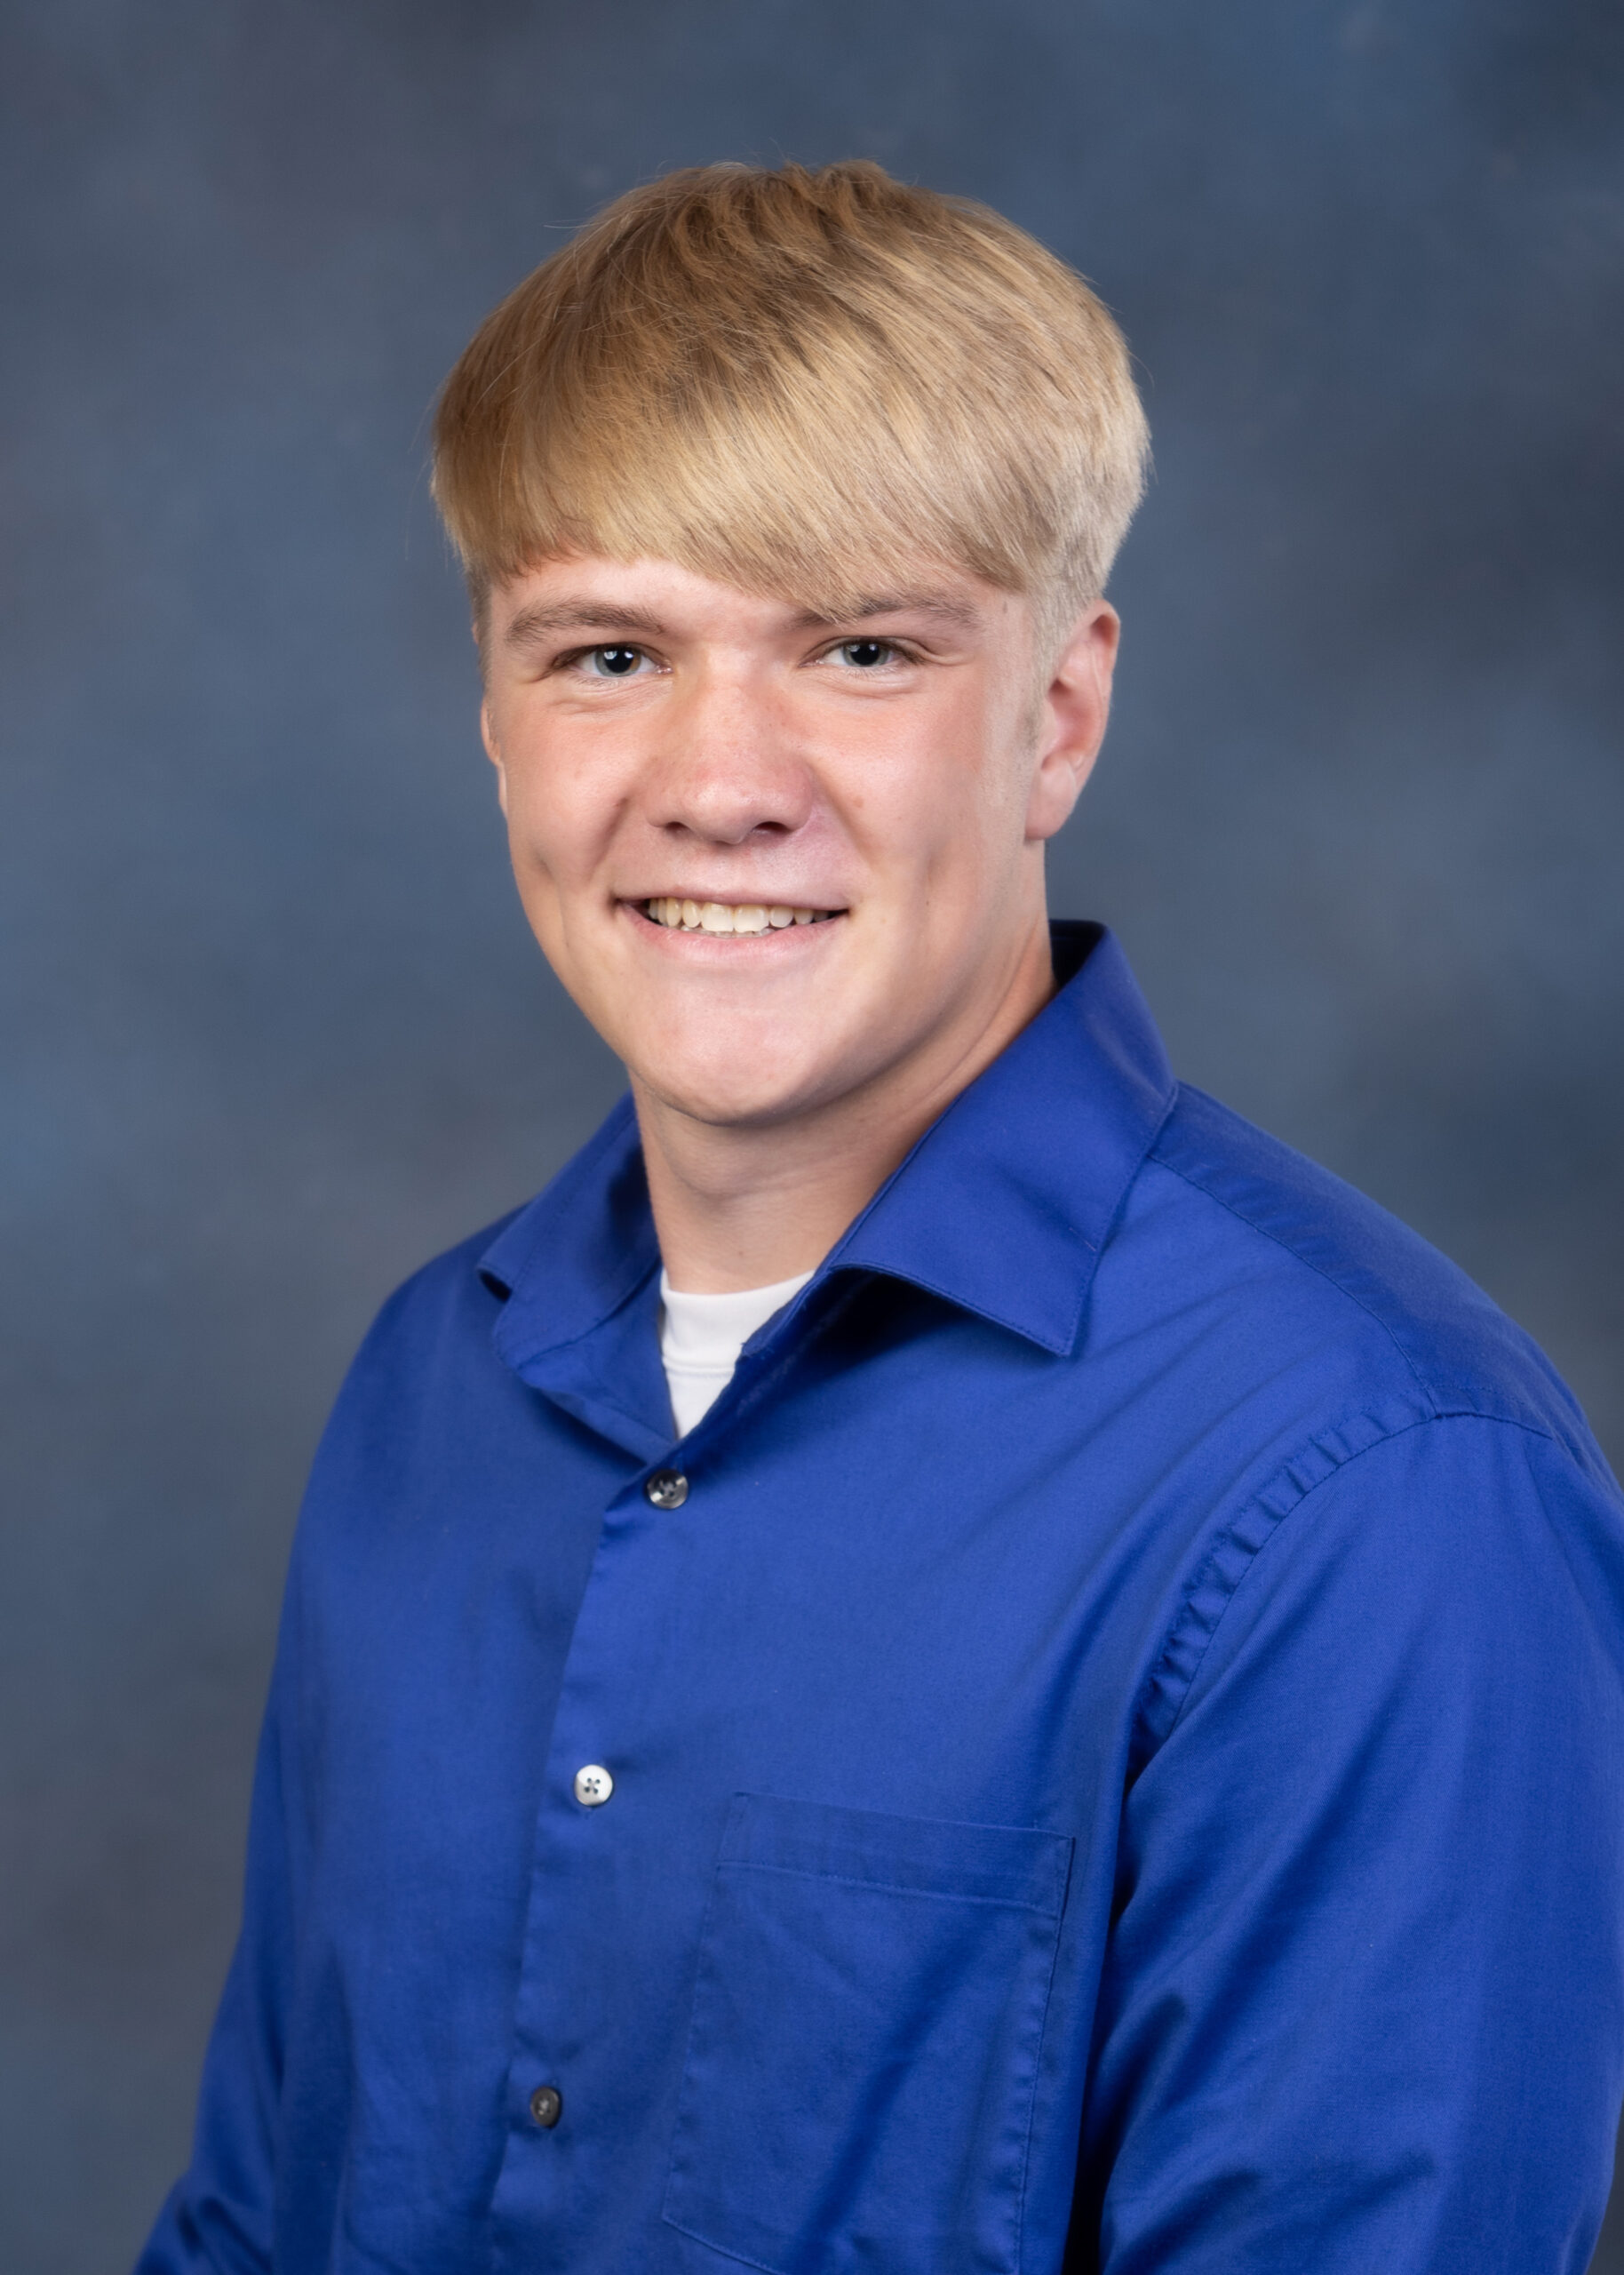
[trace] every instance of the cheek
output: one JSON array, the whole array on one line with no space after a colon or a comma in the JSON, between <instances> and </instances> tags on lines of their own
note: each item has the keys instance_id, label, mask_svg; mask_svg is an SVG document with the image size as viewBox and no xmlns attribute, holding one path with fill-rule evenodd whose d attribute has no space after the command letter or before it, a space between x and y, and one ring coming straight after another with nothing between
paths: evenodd
<instances>
[{"instance_id":1,"label":"cheek","mask_svg":"<svg viewBox=\"0 0 1624 2275\"><path fill-rule=\"evenodd\" d=\"M882 772L864 811L856 816L856 826L889 848L892 862L939 890L974 894L976 880L1004 872L1023 839L1024 783L1006 746L990 741L979 710L943 722L940 731L909 755L905 763Z\"/></svg>"},{"instance_id":2,"label":"cheek","mask_svg":"<svg viewBox=\"0 0 1624 2275\"><path fill-rule=\"evenodd\" d=\"M967 706L954 703L920 719L900 722L895 733L877 738L856 766L842 766L840 804L855 837L880 857L910 866L933 866L954 857L987 809L987 764L977 718L965 715Z\"/></svg>"},{"instance_id":3,"label":"cheek","mask_svg":"<svg viewBox=\"0 0 1624 2275\"><path fill-rule=\"evenodd\" d=\"M507 823L514 866L522 872L541 872L562 886L587 876L601 854L612 826L613 814L594 794L591 772L585 768L560 762L551 753L546 762L535 760L508 770Z\"/></svg>"}]
</instances>

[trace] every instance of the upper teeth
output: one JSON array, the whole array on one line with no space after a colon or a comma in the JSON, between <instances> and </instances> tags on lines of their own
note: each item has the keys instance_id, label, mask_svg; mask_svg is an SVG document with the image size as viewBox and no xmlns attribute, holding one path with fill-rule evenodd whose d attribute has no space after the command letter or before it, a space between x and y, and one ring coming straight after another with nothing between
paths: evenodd
<instances>
[{"instance_id":1,"label":"upper teeth","mask_svg":"<svg viewBox=\"0 0 1624 2275\"><path fill-rule=\"evenodd\" d=\"M766 930L824 921L832 912L780 905L735 905L666 897L648 899L642 906L651 920L673 929L702 930L710 933L760 933Z\"/></svg>"}]
</instances>

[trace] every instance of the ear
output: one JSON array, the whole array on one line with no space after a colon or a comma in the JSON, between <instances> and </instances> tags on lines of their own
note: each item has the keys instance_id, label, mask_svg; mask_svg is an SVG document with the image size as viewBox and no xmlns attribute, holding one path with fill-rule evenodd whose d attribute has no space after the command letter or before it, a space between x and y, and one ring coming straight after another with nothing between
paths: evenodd
<instances>
[{"instance_id":1,"label":"ear","mask_svg":"<svg viewBox=\"0 0 1624 2275\"><path fill-rule=\"evenodd\" d=\"M1054 836L1068 818L1095 763L1105 733L1120 628L1116 611L1102 598L1089 603L1061 651L1039 704L1037 754L1026 821L1027 839L1039 841Z\"/></svg>"},{"instance_id":2,"label":"ear","mask_svg":"<svg viewBox=\"0 0 1624 2275\"><path fill-rule=\"evenodd\" d=\"M498 803L505 818L507 814L507 786L506 770L497 739L490 699L487 696L482 701L480 711L481 735L485 750L497 771L498 788Z\"/></svg>"}]
</instances>

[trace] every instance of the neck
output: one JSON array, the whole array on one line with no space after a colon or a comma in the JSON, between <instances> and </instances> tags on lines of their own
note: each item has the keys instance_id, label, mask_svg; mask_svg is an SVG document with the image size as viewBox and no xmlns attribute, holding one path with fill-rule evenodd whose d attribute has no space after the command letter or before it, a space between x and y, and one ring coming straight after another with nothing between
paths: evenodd
<instances>
[{"instance_id":1,"label":"neck","mask_svg":"<svg viewBox=\"0 0 1624 2275\"><path fill-rule=\"evenodd\" d=\"M1033 1018L1055 991L1046 921L1019 955L1012 981L990 1009L947 1030L910 1059L826 1105L770 1124L732 1125L704 1122L658 1098L632 1075L651 1202L664 1265L673 1287L689 1293L721 1292L766 1286L815 1269L923 1133Z\"/></svg>"}]
</instances>

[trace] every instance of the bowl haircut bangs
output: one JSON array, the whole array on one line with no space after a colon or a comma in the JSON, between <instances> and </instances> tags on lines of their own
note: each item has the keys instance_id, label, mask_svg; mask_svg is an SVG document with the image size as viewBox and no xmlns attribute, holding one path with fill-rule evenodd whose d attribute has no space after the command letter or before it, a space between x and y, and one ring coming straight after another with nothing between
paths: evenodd
<instances>
[{"instance_id":1,"label":"bowl haircut bangs","mask_svg":"<svg viewBox=\"0 0 1624 2275\"><path fill-rule=\"evenodd\" d=\"M447 380L435 416L434 494L465 568L481 625L493 588L538 561L571 555L667 559L705 577L840 619L878 595L917 587L921 564L943 563L1030 598L1051 650L1103 586L1143 488L1149 442L1121 332L1081 278L1022 230L983 206L901 184L866 161L816 170L718 165L677 172L620 197L529 277L484 322Z\"/></svg>"}]
</instances>

